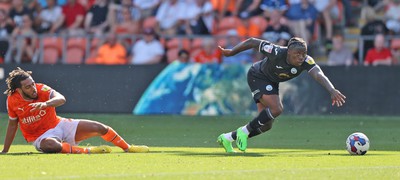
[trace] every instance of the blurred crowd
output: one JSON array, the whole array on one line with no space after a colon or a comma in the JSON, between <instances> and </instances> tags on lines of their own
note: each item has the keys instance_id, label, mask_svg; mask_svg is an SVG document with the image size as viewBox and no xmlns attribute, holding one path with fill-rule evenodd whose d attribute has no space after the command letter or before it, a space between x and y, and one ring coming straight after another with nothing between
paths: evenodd
<instances>
[{"instance_id":1,"label":"blurred crowd","mask_svg":"<svg viewBox=\"0 0 400 180\"><path fill-rule=\"evenodd\" d=\"M222 57L217 47L218 45L229 48L248 37L254 37L268 40L279 45L286 46L289 39L293 36L303 37L310 45L315 44L321 45L327 58L326 65L390 65L397 64L400 53L400 39L387 37L400 35L400 0L236 0L0 0L0 63L34 63L53 64L57 63L74 64L146 64L169 63L174 61L206 63L249 63L263 59L262 55L249 50L232 57ZM360 35L371 36L356 49L346 47L346 28L361 28ZM315 50L309 47L311 53Z\"/></svg>"}]
</instances>

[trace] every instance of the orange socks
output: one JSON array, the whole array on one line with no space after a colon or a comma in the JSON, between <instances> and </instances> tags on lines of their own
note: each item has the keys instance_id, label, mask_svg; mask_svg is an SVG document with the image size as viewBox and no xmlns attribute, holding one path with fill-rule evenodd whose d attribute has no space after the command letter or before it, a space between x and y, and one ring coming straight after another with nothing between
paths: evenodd
<instances>
[{"instance_id":1,"label":"orange socks","mask_svg":"<svg viewBox=\"0 0 400 180\"><path fill-rule=\"evenodd\" d=\"M84 153L86 154L88 153L88 149L87 148L83 148L76 146L71 146L70 144L66 143L62 143L62 148L61 153L65 153L80 154Z\"/></svg>"},{"instance_id":2,"label":"orange socks","mask_svg":"<svg viewBox=\"0 0 400 180\"><path fill-rule=\"evenodd\" d=\"M129 148L129 144L120 136L110 127L109 126L108 131L105 135L101 136L104 140L112 143L116 146L117 146L125 150Z\"/></svg>"}]
</instances>

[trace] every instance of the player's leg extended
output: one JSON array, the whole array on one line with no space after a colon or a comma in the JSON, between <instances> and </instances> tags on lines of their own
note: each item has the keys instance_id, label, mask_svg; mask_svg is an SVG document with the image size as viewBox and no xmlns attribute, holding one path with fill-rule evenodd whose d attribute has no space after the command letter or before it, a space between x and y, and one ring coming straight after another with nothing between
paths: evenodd
<instances>
[{"instance_id":1,"label":"player's leg extended","mask_svg":"<svg viewBox=\"0 0 400 180\"><path fill-rule=\"evenodd\" d=\"M256 106L260 109L258 116L257 116L245 126L238 128L236 132L237 139L236 140L236 144L241 151L245 151L247 147L247 141L251 132L251 137L255 136L264 132L268 130L272 127L272 123L275 118L281 114L283 110L283 106L280 100L279 95L274 94L268 95L265 94L259 99L260 103ZM268 107L262 109L260 107Z\"/></svg>"},{"instance_id":2,"label":"player's leg extended","mask_svg":"<svg viewBox=\"0 0 400 180\"><path fill-rule=\"evenodd\" d=\"M148 152L149 150L147 146L132 146L127 143L117 132L110 127L101 123L95 121L85 120L81 120L78 126L76 134L75 140L79 142L88 138L96 136L100 136L106 141L110 142L124 150L126 152Z\"/></svg>"}]
</instances>

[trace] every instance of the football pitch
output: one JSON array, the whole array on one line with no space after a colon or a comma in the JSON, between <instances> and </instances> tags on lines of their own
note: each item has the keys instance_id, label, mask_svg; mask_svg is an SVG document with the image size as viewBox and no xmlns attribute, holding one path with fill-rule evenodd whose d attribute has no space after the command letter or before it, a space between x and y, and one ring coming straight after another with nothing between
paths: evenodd
<instances>
[{"instance_id":1,"label":"football pitch","mask_svg":"<svg viewBox=\"0 0 400 180\"><path fill-rule=\"evenodd\" d=\"M110 114L61 114L65 117L93 119L111 126L131 144L144 144L150 146L150 152L142 154L127 154L115 146L110 154L73 155L59 154L45 154L37 153L34 147L24 141L19 130L8 154L0 155L0 179L138 179L142 178L151 179L400 179L400 145L399 138L400 117L350 116L282 116L277 119L272 130L262 135L250 139L248 150L244 153L226 154L216 142L216 138L220 133L230 131L248 122L251 118L246 116L212 116L206 117L194 116L141 116ZM370 150L363 156L351 156L345 149L345 141L348 135L357 131L363 132L369 137L371 144ZM0 114L0 143L2 147L7 124L7 114ZM100 137L81 142L81 146L111 144L104 142Z\"/></svg>"}]
</instances>

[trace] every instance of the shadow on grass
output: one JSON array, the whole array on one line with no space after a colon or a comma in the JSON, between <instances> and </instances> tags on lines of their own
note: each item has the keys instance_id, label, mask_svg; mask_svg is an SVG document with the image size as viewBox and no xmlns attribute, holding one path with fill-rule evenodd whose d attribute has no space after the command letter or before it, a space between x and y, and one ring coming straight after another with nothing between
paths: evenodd
<instances>
[{"instance_id":1,"label":"shadow on grass","mask_svg":"<svg viewBox=\"0 0 400 180\"><path fill-rule=\"evenodd\" d=\"M43 154L45 153L35 152L15 152L17 153L12 153L0 154L1 155L15 156L19 156L34 155Z\"/></svg>"}]
</instances>

